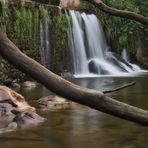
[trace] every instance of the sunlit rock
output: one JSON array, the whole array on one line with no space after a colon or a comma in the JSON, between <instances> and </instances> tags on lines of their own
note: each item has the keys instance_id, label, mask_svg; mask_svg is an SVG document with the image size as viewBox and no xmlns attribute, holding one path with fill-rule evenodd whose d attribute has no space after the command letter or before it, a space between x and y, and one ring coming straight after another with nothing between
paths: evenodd
<instances>
[{"instance_id":1,"label":"sunlit rock","mask_svg":"<svg viewBox=\"0 0 148 148\"><path fill-rule=\"evenodd\" d=\"M16 115L13 120L13 122L17 123L17 126L20 127L24 127L29 126L36 125L40 123L44 122L45 118L44 118L40 116L35 112L31 111L26 111L20 112L16 110L12 110L12 114L13 113Z\"/></svg>"},{"instance_id":2,"label":"sunlit rock","mask_svg":"<svg viewBox=\"0 0 148 148\"><path fill-rule=\"evenodd\" d=\"M35 108L31 106L25 101L24 97L16 92L5 86L0 85L0 134L5 132L9 132L12 131L18 127L20 127L36 125L43 122L45 119L39 116L36 112Z\"/></svg>"},{"instance_id":3,"label":"sunlit rock","mask_svg":"<svg viewBox=\"0 0 148 148\"><path fill-rule=\"evenodd\" d=\"M13 107L11 108L16 108L21 111L24 110L34 110L35 112L35 108L30 106L25 100L24 97L11 89L5 86L0 85L0 104L3 103L3 104L6 103L10 105ZM4 105L6 108L6 104ZM3 114L2 112L1 114Z\"/></svg>"},{"instance_id":4,"label":"sunlit rock","mask_svg":"<svg viewBox=\"0 0 148 148\"><path fill-rule=\"evenodd\" d=\"M75 8L80 7L80 0L60 0L60 7L67 8Z\"/></svg>"}]
</instances>

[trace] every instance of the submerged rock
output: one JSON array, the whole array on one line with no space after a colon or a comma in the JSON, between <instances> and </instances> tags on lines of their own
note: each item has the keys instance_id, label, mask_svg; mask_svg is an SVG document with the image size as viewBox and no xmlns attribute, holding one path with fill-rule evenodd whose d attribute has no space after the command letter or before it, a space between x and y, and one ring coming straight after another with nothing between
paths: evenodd
<instances>
[{"instance_id":1,"label":"submerged rock","mask_svg":"<svg viewBox=\"0 0 148 148\"><path fill-rule=\"evenodd\" d=\"M20 127L36 125L44 121L45 119L39 116L36 112L35 108L31 106L25 101L24 97L16 92L5 86L0 85L0 127L3 127L3 128L0 129L0 133L12 131L18 127ZM3 123L6 122L6 124ZM4 124L4 127L3 126Z\"/></svg>"},{"instance_id":2,"label":"submerged rock","mask_svg":"<svg viewBox=\"0 0 148 148\"><path fill-rule=\"evenodd\" d=\"M17 89L19 89L21 87L19 83L18 83L15 82L11 84L11 87Z\"/></svg>"},{"instance_id":3,"label":"submerged rock","mask_svg":"<svg viewBox=\"0 0 148 148\"><path fill-rule=\"evenodd\" d=\"M16 110L12 110L12 114L13 113L16 115L13 120L13 122L17 123L17 126L20 127L24 127L34 125L36 125L43 122L43 121L46 119L40 116L35 112L31 111L26 111L20 112Z\"/></svg>"},{"instance_id":4,"label":"submerged rock","mask_svg":"<svg viewBox=\"0 0 148 148\"><path fill-rule=\"evenodd\" d=\"M91 73L98 74L109 74L109 72L102 66L101 65L96 59L91 59L88 64L89 70Z\"/></svg>"},{"instance_id":5,"label":"submerged rock","mask_svg":"<svg viewBox=\"0 0 148 148\"><path fill-rule=\"evenodd\" d=\"M51 96L47 96L42 98L38 100L39 106L40 108L45 109L52 109L50 110L54 109L58 109L67 108L71 105L71 102L66 100L66 99L59 96L53 95L49 95Z\"/></svg>"},{"instance_id":6,"label":"submerged rock","mask_svg":"<svg viewBox=\"0 0 148 148\"><path fill-rule=\"evenodd\" d=\"M24 81L26 82L22 83L22 87L28 88L32 88L37 87L37 83L36 82L28 81Z\"/></svg>"},{"instance_id":7,"label":"submerged rock","mask_svg":"<svg viewBox=\"0 0 148 148\"><path fill-rule=\"evenodd\" d=\"M11 132L15 130L16 128L17 130L17 126L18 127L16 122L11 122L7 127L3 128L0 129L0 134L6 133L7 132Z\"/></svg>"}]
</instances>

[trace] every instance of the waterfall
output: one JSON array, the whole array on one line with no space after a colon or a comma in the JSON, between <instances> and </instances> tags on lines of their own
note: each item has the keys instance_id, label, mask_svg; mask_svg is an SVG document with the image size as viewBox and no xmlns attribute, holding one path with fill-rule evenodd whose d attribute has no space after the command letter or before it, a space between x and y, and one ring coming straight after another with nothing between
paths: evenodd
<instances>
[{"instance_id":1,"label":"waterfall","mask_svg":"<svg viewBox=\"0 0 148 148\"><path fill-rule=\"evenodd\" d=\"M42 21L44 20L40 20L40 54L41 64L45 67L49 69L50 67L50 53L49 49L50 51L49 44L49 30L48 21L46 20Z\"/></svg>"},{"instance_id":2,"label":"waterfall","mask_svg":"<svg viewBox=\"0 0 148 148\"><path fill-rule=\"evenodd\" d=\"M69 33L70 47L72 51L73 56L74 68L74 76L78 77L81 76L83 77L88 76L109 75L121 75L141 70L140 69L139 67L135 65L130 63L127 59L127 55L124 53L123 57L120 56L110 51L109 52L109 47L107 44L103 30L99 21L95 15L93 14L87 14L83 12L83 13L76 11L72 10L69 10L69 14L71 17L71 21L69 21Z\"/></svg>"},{"instance_id":3,"label":"waterfall","mask_svg":"<svg viewBox=\"0 0 148 148\"><path fill-rule=\"evenodd\" d=\"M81 16L79 12L70 11L70 15L71 15L73 19L72 20L72 26L71 30L73 35L71 37L73 36L73 39L70 40L73 42L72 50L73 50L72 54L73 52L73 59L75 64L74 65L74 73L77 74L81 74L81 73L85 74L89 73L87 61L86 50L85 52L84 36L82 29L82 21Z\"/></svg>"},{"instance_id":4,"label":"waterfall","mask_svg":"<svg viewBox=\"0 0 148 148\"><path fill-rule=\"evenodd\" d=\"M124 59L124 60L129 62L129 57L126 49L124 48L121 54L121 58Z\"/></svg>"}]
</instances>

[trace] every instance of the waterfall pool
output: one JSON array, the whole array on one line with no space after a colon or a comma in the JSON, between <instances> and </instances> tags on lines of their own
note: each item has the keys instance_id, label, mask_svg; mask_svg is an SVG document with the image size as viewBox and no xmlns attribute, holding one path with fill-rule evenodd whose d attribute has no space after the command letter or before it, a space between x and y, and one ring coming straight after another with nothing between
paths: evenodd
<instances>
[{"instance_id":1,"label":"waterfall pool","mask_svg":"<svg viewBox=\"0 0 148 148\"><path fill-rule=\"evenodd\" d=\"M0 135L0 147L3 148L41 148L99 148L141 148L148 148L148 139L147 141L148 133L148 128L143 126L108 115L80 105L76 105L76 107L67 109L63 109L55 111L44 111L38 110L39 114L49 119L41 125L33 127L26 129L18 129L18 130ZM118 100L140 107L144 109L148 109L148 91L148 78L146 74L141 76L133 77L111 77L89 78L82 78L72 79L71 81L81 86L95 89L100 90L107 90L112 89L119 86L132 81L137 81L136 85L113 93L107 94L110 96ZM23 89L20 90L21 94L25 96L30 103L33 104L34 100L52 93L42 86L38 86L38 87L31 90Z\"/></svg>"}]
</instances>

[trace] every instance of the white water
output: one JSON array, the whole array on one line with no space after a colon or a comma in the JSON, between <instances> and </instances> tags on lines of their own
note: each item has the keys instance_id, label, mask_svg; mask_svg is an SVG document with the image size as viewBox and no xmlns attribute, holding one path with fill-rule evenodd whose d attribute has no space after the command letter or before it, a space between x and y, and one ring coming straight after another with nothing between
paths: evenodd
<instances>
[{"instance_id":1,"label":"white water","mask_svg":"<svg viewBox=\"0 0 148 148\"><path fill-rule=\"evenodd\" d=\"M72 19L72 23L70 26L69 36L71 44L72 54L73 54L74 70L74 76L79 77L87 77L103 75L124 75L128 73L133 73L137 72L141 70L137 65L129 63L129 60L127 60L126 49L123 53L123 58L118 55L109 51L109 48L106 42L103 30L99 21L95 15L91 14L81 13L77 11L71 10L70 9L69 13Z\"/></svg>"},{"instance_id":2,"label":"white water","mask_svg":"<svg viewBox=\"0 0 148 148\"><path fill-rule=\"evenodd\" d=\"M121 58L124 59L124 60L129 62L130 60L129 61L129 56L126 49L124 48L121 54Z\"/></svg>"},{"instance_id":3,"label":"white water","mask_svg":"<svg viewBox=\"0 0 148 148\"><path fill-rule=\"evenodd\" d=\"M70 40L73 42L72 51L73 49L73 59L75 64L74 65L74 73L77 74L84 73L82 74L89 73L87 61L86 53L85 49L84 40L83 32L81 27L82 27L81 17L80 13L72 11L70 11L70 15L71 15L73 19L72 20L72 30L71 28L73 39ZM81 66L78 65L80 64Z\"/></svg>"},{"instance_id":4,"label":"white water","mask_svg":"<svg viewBox=\"0 0 148 148\"><path fill-rule=\"evenodd\" d=\"M49 30L48 21L46 20L44 21L40 20L40 55L41 63L44 67L49 68L50 68L50 53L49 49L50 51L49 44Z\"/></svg>"},{"instance_id":5,"label":"white water","mask_svg":"<svg viewBox=\"0 0 148 148\"><path fill-rule=\"evenodd\" d=\"M125 60L127 63L128 61L128 64L132 66L135 71L140 71L141 69L138 65L130 63L130 59L126 49L124 48L121 54L121 58Z\"/></svg>"}]
</instances>

